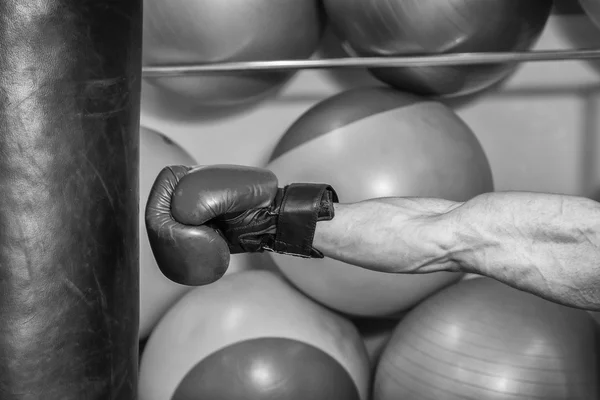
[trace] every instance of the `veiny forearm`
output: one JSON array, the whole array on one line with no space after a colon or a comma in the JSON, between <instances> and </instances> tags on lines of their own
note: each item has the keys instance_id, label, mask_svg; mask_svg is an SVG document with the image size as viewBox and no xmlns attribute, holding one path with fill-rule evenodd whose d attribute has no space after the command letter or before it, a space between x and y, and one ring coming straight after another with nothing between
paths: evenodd
<instances>
[{"instance_id":1,"label":"veiny forearm","mask_svg":"<svg viewBox=\"0 0 600 400\"><path fill-rule=\"evenodd\" d=\"M484 194L454 208L444 215L456 235L450 257L460 264L464 270L488 276L513 286L563 304L593 310L600 310L600 204L589 199L571 196L517 192Z\"/></svg>"},{"instance_id":2,"label":"veiny forearm","mask_svg":"<svg viewBox=\"0 0 600 400\"><path fill-rule=\"evenodd\" d=\"M313 245L328 257L373 270L396 273L426 273L442 271L463 271L488 276L515 287L562 304L600 311L600 204L584 198L548 194L506 192L481 195L465 203L460 203L437 199L411 198L382 198L351 204L336 205L336 218L318 223Z\"/></svg>"},{"instance_id":3,"label":"veiny forearm","mask_svg":"<svg viewBox=\"0 0 600 400\"><path fill-rule=\"evenodd\" d=\"M448 249L452 233L448 224L439 217L459 203L436 199L414 198L379 198L356 203L335 205L335 217L330 221L322 221L317 224L313 245L327 256L351 264L378 271L397 273L424 273L444 271L458 271L460 266L448 257Z\"/></svg>"}]
</instances>

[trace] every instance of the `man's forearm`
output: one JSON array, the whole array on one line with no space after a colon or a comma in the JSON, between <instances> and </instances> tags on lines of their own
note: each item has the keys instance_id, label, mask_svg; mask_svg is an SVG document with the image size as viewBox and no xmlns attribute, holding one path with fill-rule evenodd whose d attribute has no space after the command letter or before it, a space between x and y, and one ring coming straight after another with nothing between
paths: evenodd
<instances>
[{"instance_id":1,"label":"man's forearm","mask_svg":"<svg viewBox=\"0 0 600 400\"><path fill-rule=\"evenodd\" d=\"M336 217L331 221L317 223L314 245L327 256L352 264L379 271L399 273L424 273L442 271L458 271L482 274L516 287L564 304L591 309L600 309L600 237L600 204L587 199L569 196L509 192L480 195L464 204L437 199L397 198L377 199L336 207Z\"/></svg>"},{"instance_id":2,"label":"man's forearm","mask_svg":"<svg viewBox=\"0 0 600 400\"><path fill-rule=\"evenodd\" d=\"M423 273L445 271L458 271L460 266L448 256L453 234L451 225L440 216L460 204L443 200L419 198L379 198L356 203L335 205L335 216L332 220L317 223L313 245L327 256L351 264L378 271L398 273Z\"/></svg>"},{"instance_id":3,"label":"man's forearm","mask_svg":"<svg viewBox=\"0 0 600 400\"><path fill-rule=\"evenodd\" d=\"M460 264L463 270L488 276L554 301L587 309L600 309L600 203L584 198L571 196L515 192L503 192L479 196L455 208L443 216L453 228L455 238L450 257Z\"/></svg>"}]
</instances>

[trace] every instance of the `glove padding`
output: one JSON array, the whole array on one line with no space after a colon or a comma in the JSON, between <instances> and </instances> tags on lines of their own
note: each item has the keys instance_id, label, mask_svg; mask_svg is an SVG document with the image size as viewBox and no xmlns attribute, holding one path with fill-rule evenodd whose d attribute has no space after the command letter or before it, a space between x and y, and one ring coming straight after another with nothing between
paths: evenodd
<instances>
[{"instance_id":1,"label":"glove padding","mask_svg":"<svg viewBox=\"0 0 600 400\"><path fill-rule=\"evenodd\" d=\"M330 220L334 217L333 203L339 201L332 187L325 184L294 184L279 188L277 177L268 169L231 165L214 165L197 167L173 166L164 168L158 176L151 191L146 209L146 226L149 239L157 264L166 277L180 284L201 285L212 283L224 275L229 264L230 254L268 251L308 258L323 258L322 254L312 246L317 221Z\"/></svg>"}]
</instances>

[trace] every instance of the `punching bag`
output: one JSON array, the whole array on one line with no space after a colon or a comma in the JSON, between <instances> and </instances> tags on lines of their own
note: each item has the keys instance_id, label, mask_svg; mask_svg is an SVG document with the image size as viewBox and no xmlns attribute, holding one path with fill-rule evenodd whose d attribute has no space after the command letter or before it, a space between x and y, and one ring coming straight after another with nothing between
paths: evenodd
<instances>
[{"instance_id":1,"label":"punching bag","mask_svg":"<svg viewBox=\"0 0 600 400\"><path fill-rule=\"evenodd\" d=\"M7 0L0 3L0 228L0 398L4 400L23 399L30 400L135 400L137 391L138 265L138 172L141 53L141 0Z\"/></svg>"}]
</instances>

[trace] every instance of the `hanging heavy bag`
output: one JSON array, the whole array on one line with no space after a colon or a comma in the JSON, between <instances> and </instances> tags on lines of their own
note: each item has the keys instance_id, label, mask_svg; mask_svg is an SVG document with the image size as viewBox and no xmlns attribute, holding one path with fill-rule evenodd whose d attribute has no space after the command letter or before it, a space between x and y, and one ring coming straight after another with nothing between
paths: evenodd
<instances>
[{"instance_id":1,"label":"hanging heavy bag","mask_svg":"<svg viewBox=\"0 0 600 400\"><path fill-rule=\"evenodd\" d=\"M0 399L88 400L135 399L137 382L138 276L138 142L141 59L141 0L7 0L0 3L0 286Z\"/></svg>"}]
</instances>

